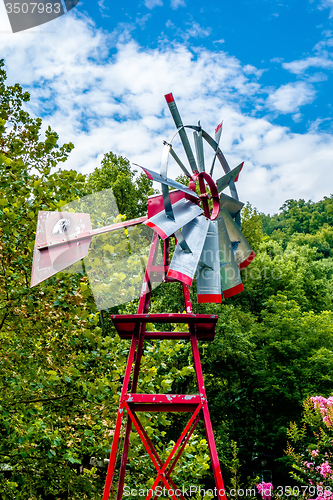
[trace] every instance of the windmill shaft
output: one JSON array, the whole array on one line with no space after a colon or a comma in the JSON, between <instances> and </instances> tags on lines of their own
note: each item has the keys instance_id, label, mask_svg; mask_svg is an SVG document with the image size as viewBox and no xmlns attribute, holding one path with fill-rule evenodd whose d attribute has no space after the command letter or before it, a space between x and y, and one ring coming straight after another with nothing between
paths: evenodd
<instances>
[{"instance_id":1,"label":"windmill shaft","mask_svg":"<svg viewBox=\"0 0 333 500\"><path fill-rule=\"evenodd\" d=\"M139 218L130 220L131 221L125 221L107 226L102 228L99 228L82 233L78 236L70 238L65 238L61 241L53 242L46 242L37 247L40 252L41 251L51 247L61 246L75 241L75 242L84 240L89 239L93 236L95 236L109 232L139 224L143 223L148 220L148 216L144 216Z\"/></svg>"}]
</instances>

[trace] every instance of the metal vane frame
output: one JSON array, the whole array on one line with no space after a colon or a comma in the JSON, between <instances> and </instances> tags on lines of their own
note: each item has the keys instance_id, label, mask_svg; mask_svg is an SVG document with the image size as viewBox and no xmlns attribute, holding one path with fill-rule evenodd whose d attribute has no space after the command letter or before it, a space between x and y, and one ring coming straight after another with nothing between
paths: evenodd
<instances>
[{"instance_id":1,"label":"metal vane frame","mask_svg":"<svg viewBox=\"0 0 333 500\"><path fill-rule=\"evenodd\" d=\"M118 484L117 500L122 500L132 424L136 430L147 452L156 469L157 476L145 500L150 500L152 496L157 497L154 493L156 488L161 481L168 490L173 490L172 498L185 500L170 476L200 420L204 423L214 477L219 499L224 500L226 496L212 428L208 407L197 340L213 340L218 316L206 314L193 314L189 290L186 284L182 284L186 310L186 314L148 314L152 288L152 284L157 275L162 273L166 282L175 280L166 277L169 266L169 238L164 240L164 254L163 265L156 265L157 249L161 239L155 231L153 238L146 269L137 314L119 315L112 315L111 317L121 338L131 338L131 343L120 400L104 491L103 500L109 500L111 487L115 478L115 473L117 454L123 420L126 412L127 418ZM150 339L189 339L191 344L199 395L138 394L137 389L141 360L143 353L144 341ZM146 411L163 412L188 412L192 414L187 424L165 462L163 463L147 433L141 423L137 413ZM180 332L146 332L146 324L151 322L162 323L181 323L188 324L188 331ZM131 386L129 390L132 367L133 371Z\"/></svg>"}]
</instances>

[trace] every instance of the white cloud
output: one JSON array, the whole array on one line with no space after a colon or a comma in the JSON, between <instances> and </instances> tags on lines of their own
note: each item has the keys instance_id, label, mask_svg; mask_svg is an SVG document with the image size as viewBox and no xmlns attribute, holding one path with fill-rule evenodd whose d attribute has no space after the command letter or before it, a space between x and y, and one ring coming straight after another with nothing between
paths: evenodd
<instances>
[{"instance_id":1,"label":"white cloud","mask_svg":"<svg viewBox=\"0 0 333 500\"><path fill-rule=\"evenodd\" d=\"M276 90L270 93L267 99L267 104L271 109L285 114L288 113L293 113L298 110L300 106L307 104L313 101L315 97L315 90L311 85L305 82L296 82L283 85Z\"/></svg>"},{"instance_id":2,"label":"white cloud","mask_svg":"<svg viewBox=\"0 0 333 500\"><path fill-rule=\"evenodd\" d=\"M186 5L185 1L183 0L171 0L170 4L172 9L176 10L177 9L180 7L185 7Z\"/></svg>"},{"instance_id":3,"label":"white cloud","mask_svg":"<svg viewBox=\"0 0 333 500\"><path fill-rule=\"evenodd\" d=\"M163 44L159 49L143 49L125 32L122 38L97 30L89 20L75 15L64 16L52 22L54 33L8 36L0 35L0 50L6 62L9 83L20 82L33 96L29 107L37 116L44 115L44 125L50 125L59 132L62 141L73 141L76 147L68 163L60 166L89 172L99 165L104 153L111 150L128 158L133 162L158 170L162 151L162 141L175 129L163 96L172 90L185 123L195 123L200 119L203 127L212 134L217 123L224 120L221 146L231 167L245 159L245 167L238 183L240 199L249 201L263 211L275 212L287 198L319 199L328 194L333 182L332 158L333 150L333 136L314 131L304 134L292 134L288 129L271 124L268 120L246 115L241 112L242 103L246 102L255 108L257 100L268 90L259 85L249 66L243 67L239 61L223 52L198 49L192 52L184 45ZM300 87L289 84L273 92L270 104L275 111L292 112L313 97L310 86ZM179 169L170 163L170 175L179 175ZM111 56L109 51L116 47L116 52ZM216 170L216 175L221 175L221 171Z\"/></svg>"},{"instance_id":4,"label":"white cloud","mask_svg":"<svg viewBox=\"0 0 333 500\"><path fill-rule=\"evenodd\" d=\"M308 68L313 67L325 69L333 69L333 61L327 56L316 56L308 57L304 59L293 61L289 63L283 63L282 66L284 69L288 70L292 73L299 75L304 73Z\"/></svg>"},{"instance_id":5,"label":"white cloud","mask_svg":"<svg viewBox=\"0 0 333 500\"><path fill-rule=\"evenodd\" d=\"M309 128L309 132L312 133L316 133L318 132L320 127L322 123L326 121L330 121L330 118L320 119L322 118L318 118L313 122L312 122Z\"/></svg>"},{"instance_id":6,"label":"white cloud","mask_svg":"<svg viewBox=\"0 0 333 500\"><path fill-rule=\"evenodd\" d=\"M157 6L163 6L163 1L161 0L144 0L144 4L148 9L152 9Z\"/></svg>"},{"instance_id":7,"label":"white cloud","mask_svg":"<svg viewBox=\"0 0 333 500\"><path fill-rule=\"evenodd\" d=\"M10 25L4 2L0 2L0 34L12 34L11 26Z\"/></svg>"},{"instance_id":8,"label":"white cloud","mask_svg":"<svg viewBox=\"0 0 333 500\"><path fill-rule=\"evenodd\" d=\"M292 115L292 118L295 123L298 123L302 121L303 117L304 116L300 113L296 113Z\"/></svg>"},{"instance_id":9,"label":"white cloud","mask_svg":"<svg viewBox=\"0 0 333 500\"><path fill-rule=\"evenodd\" d=\"M172 30L176 35L178 39L182 39L186 42L191 38L205 38L211 34L211 28L204 28L198 23L193 21L191 22L186 22L186 25L190 27L185 30L176 27L169 19L166 23L166 27ZM169 40L165 41L169 44Z\"/></svg>"},{"instance_id":10,"label":"white cloud","mask_svg":"<svg viewBox=\"0 0 333 500\"><path fill-rule=\"evenodd\" d=\"M333 35L331 31L323 31L323 39L318 42L313 48L313 55L308 56L301 59L289 62L283 62L282 67L290 72L300 76L306 76L308 82L312 77L312 81L322 81L324 77L322 73L316 73L310 77L305 72L311 68L318 68L324 70L333 70L333 54L331 49L333 46ZM333 6L333 0L332 1Z\"/></svg>"},{"instance_id":11,"label":"white cloud","mask_svg":"<svg viewBox=\"0 0 333 500\"><path fill-rule=\"evenodd\" d=\"M322 11L323 8L328 8L330 9L330 13L329 18L332 18L333 16L333 0L321 0L320 5L319 3L319 7Z\"/></svg>"},{"instance_id":12,"label":"white cloud","mask_svg":"<svg viewBox=\"0 0 333 500\"><path fill-rule=\"evenodd\" d=\"M188 30L186 31L187 37L202 38L209 36L211 32L211 28L202 28L197 22L193 22Z\"/></svg>"}]
</instances>

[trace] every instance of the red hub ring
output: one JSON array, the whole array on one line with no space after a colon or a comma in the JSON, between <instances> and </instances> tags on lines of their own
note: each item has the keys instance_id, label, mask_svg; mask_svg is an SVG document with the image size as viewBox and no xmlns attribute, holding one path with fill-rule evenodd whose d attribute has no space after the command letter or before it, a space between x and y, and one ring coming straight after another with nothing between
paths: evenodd
<instances>
[{"instance_id":1,"label":"red hub ring","mask_svg":"<svg viewBox=\"0 0 333 500\"><path fill-rule=\"evenodd\" d=\"M200 195L199 195L202 202L205 216L211 220L215 220L219 214L220 208L220 201L217 187L211 176L205 172L200 172L193 175L193 179L196 181L199 180ZM210 189L213 205L212 213L210 213L209 204L209 195L206 190L205 180Z\"/></svg>"}]
</instances>

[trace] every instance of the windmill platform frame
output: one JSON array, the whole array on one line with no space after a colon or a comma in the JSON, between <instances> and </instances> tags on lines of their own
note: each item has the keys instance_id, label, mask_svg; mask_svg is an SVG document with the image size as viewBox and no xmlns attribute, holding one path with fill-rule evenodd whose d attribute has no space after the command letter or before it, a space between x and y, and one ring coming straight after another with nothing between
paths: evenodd
<instances>
[{"instance_id":1,"label":"windmill platform frame","mask_svg":"<svg viewBox=\"0 0 333 500\"><path fill-rule=\"evenodd\" d=\"M117 500L122 500L132 425L137 432L144 447L156 469L157 476L145 499L157 498L155 490L161 481L173 499L186 500L170 476L199 422L203 420L218 498L222 500L226 499L226 495L210 417L198 345L199 340L210 341L214 339L218 316L207 314L193 314L188 284L182 283L183 294L186 310L186 314L174 313L148 314L154 278L162 273L166 282L176 281L167 277L169 266L169 248L170 238L164 239L163 265L156 265L157 250L161 239L155 231L149 255L140 298L137 314L110 315L120 338L131 339L131 343L123 382L103 496L103 500L109 500L111 488L115 479L117 454L120 440L122 424L126 413L127 417L117 490ZM138 394L137 389L141 362L145 341L157 339L190 340L198 389L198 394ZM163 463L137 414L145 411L154 412L187 412L192 414L188 422L165 462ZM188 331L170 331L146 332L146 323L180 323L188 325ZM130 381L133 370L131 385Z\"/></svg>"}]
</instances>

